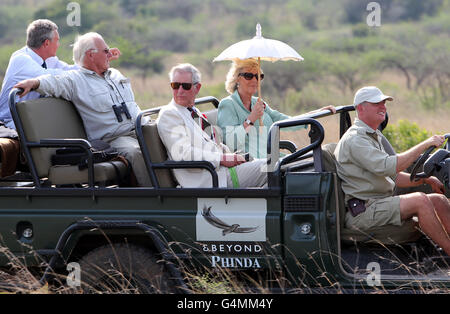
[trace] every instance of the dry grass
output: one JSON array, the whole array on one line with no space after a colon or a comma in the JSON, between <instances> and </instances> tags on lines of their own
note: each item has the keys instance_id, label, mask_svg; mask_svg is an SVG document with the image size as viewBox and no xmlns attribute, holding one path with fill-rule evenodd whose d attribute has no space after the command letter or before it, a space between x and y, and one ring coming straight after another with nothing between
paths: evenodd
<instances>
[{"instance_id":1,"label":"dry grass","mask_svg":"<svg viewBox=\"0 0 450 314\"><path fill-rule=\"evenodd\" d=\"M285 247L286 258L277 262L282 264L271 268L266 272L233 271L227 268L199 266L193 267L195 263L208 256L202 254L198 255L200 249L178 242L171 242L168 250L172 252L181 250L192 257L187 260L177 259L176 263L183 274L189 293L198 294L303 294L308 293L323 294L379 294L402 293L406 292L420 294L450 293L450 288L444 286L444 282L440 281L432 282L432 276L427 280L419 280L415 278L427 276L420 272L422 268L410 263L406 264L391 249L380 243L380 248L385 248L385 254L378 258L386 260L397 268L411 275L411 280L404 280L401 286L388 288L383 286L368 288L365 280L369 273L357 267L349 271L352 267L341 257L328 252L316 251L308 253L307 262L309 266L302 264L289 249ZM66 285L66 279L64 274L54 274L54 279L50 284L40 285L38 272L33 272L6 248L2 247L0 251L10 259L10 269L0 271L0 294L82 294L83 290L79 288L71 288ZM358 275L360 279L355 278L352 285L343 286L341 281L324 265L329 258L337 260L351 273ZM117 281L116 290L99 291L95 293L113 293L126 294L139 292L129 279ZM268 245L265 249L265 256L276 255L282 245L278 244L272 246ZM437 267L435 273L440 272L441 276L450 275L450 264L442 267ZM294 263L290 266L282 265L290 259ZM115 279L120 270L114 267ZM289 269L285 271L279 271L283 268Z\"/></svg>"}]
</instances>

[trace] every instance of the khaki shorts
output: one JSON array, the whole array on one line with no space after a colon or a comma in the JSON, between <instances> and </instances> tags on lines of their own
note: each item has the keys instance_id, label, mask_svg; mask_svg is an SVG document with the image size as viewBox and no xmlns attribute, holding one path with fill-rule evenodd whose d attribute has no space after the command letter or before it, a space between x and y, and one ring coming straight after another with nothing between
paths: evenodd
<instances>
[{"instance_id":1,"label":"khaki shorts","mask_svg":"<svg viewBox=\"0 0 450 314\"><path fill-rule=\"evenodd\" d=\"M387 225L394 225L401 226L402 224L400 213L400 196L393 196L379 199L371 199L366 202L366 211L354 217L347 211L345 219L347 229L348 228L356 228L362 230L367 230L373 227L377 227Z\"/></svg>"}]
</instances>

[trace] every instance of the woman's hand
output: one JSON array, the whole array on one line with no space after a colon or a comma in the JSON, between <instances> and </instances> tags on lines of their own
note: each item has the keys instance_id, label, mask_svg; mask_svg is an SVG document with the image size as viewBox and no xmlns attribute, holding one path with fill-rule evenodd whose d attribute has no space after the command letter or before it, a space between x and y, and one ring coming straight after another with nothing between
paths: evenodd
<instances>
[{"instance_id":1,"label":"woman's hand","mask_svg":"<svg viewBox=\"0 0 450 314\"><path fill-rule=\"evenodd\" d=\"M319 109L318 111L329 110L334 114L335 112L336 114L336 108L332 105L327 105L329 106L325 106Z\"/></svg>"},{"instance_id":2,"label":"woman's hand","mask_svg":"<svg viewBox=\"0 0 450 314\"><path fill-rule=\"evenodd\" d=\"M255 123L255 121L262 117L264 113L265 105L263 101L259 98L255 104L252 108L251 112L248 118L254 123Z\"/></svg>"},{"instance_id":3,"label":"woman's hand","mask_svg":"<svg viewBox=\"0 0 450 314\"><path fill-rule=\"evenodd\" d=\"M332 105L327 105L329 106L325 106L319 109L311 111L305 114L308 114L306 115L317 113L324 110L328 110L332 112L332 113L336 113L336 108Z\"/></svg>"}]
</instances>

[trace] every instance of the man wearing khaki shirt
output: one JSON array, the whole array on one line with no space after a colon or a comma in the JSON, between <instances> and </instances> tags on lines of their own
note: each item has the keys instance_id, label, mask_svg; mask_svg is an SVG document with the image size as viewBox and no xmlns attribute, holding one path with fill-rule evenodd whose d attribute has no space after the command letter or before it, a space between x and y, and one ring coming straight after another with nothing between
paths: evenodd
<instances>
[{"instance_id":1,"label":"man wearing khaki shirt","mask_svg":"<svg viewBox=\"0 0 450 314\"><path fill-rule=\"evenodd\" d=\"M362 87L355 95L354 104L358 115L353 126L343 135L336 148L335 155L338 162L337 172L342 181L342 185L348 210L346 214L346 225L350 228L357 228L363 231L373 227L391 224L400 225L406 220L410 219L414 216L418 217L420 228L450 256L450 201L443 195L444 191L443 185L436 177L431 177L410 183L409 174L402 172L413 163L425 149L431 146L440 147L445 140L444 136L436 135L415 146L404 153L393 155L386 153L382 144L383 135L378 129L379 125L385 120L386 112L386 100L393 101L392 97L384 95L379 89L373 86ZM426 194L419 192L395 196L393 195L395 186L402 187L417 186L421 184L430 184L434 193Z\"/></svg>"},{"instance_id":2,"label":"man wearing khaki shirt","mask_svg":"<svg viewBox=\"0 0 450 314\"><path fill-rule=\"evenodd\" d=\"M78 38L73 49L74 61L82 67L78 70L68 71L60 75L53 76L45 75L32 79L26 80L18 83L14 87L23 89L22 97L32 89L46 96L60 97L73 102L79 112L84 124L88 140L100 139L107 142L130 161L139 185L144 186L151 186L139 145L134 132L136 119L141 110L135 102L129 79L122 75L117 69L111 68L109 63L112 53L101 36L96 33L88 33Z\"/></svg>"}]
</instances>

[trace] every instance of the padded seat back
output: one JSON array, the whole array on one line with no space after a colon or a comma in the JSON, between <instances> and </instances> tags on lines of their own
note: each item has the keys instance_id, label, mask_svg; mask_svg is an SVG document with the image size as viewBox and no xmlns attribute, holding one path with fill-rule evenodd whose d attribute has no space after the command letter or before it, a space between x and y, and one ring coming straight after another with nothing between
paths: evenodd
<instances>
[{"instance_id":1,"label":"padded seat back","mask_svg":"<svg viewBox=\"0 0 450 314\"><path fill-rule=\"evenodd\" d=\"M217 142L222 143L223 143L223 132L222 130L217 124L218 109L213 109L204 113L206 116L209 123L211 123L211 125L215 133L216 138Z\"/></svg>"},{"instance_id":2,"label":"padded seat back","mask_svg":"<svg viewBox=\"0 0 450 314\"><path fill-rule=\"evenodd\" d=\"M217 125L217 123L218 109L213 109L204 113L206 116L209 122L213 125Z\"/></svg>"},{"instance_id":3,"label":"padded seat back","mask_svg":"<svg viewBox=\"0 0 450 314\"><path fill-rule=\"evenodd\" d=\"M165 147L161 140L157 129L157 125L155 121L151 121L146 124L142 125L142 131L145 143L149 152L150 158L152 163L160 163L165 162L168 158L167 152ZM176 187L177 183L173 175L171 170L167 169L156 169L155 172L157 179L159 183L160 187Z\"/></svg>"},{"instance_id":4,"label":"padded seat back","mask_svg":"<svg viewBox=\"0 0 450 314\"><path fill-rule=\"evenodd\" d=\"M53 98L40 98L35 100L20 102L16 105L22 123L27 142L38 142L42 139L87 138L84 129L82 121L76 109L72 103L63 99ZM30 149L39 177L47 177L51 166L51 155L55 153L56 148L32 148Z\"/></svg>"},{"instance_id":5,"label":"padded seat back","mask_svg":"<svg viewBox=\"0 0 450 314\"><path fill-rule=\"evenodd\" d=\"M26 146L30 150L31 158L29 162L35 165L37 178L34 179L37 185L40 178L47 178L51 184L60 185L67 185L88 183L89 177L87 169L79 170L78 165L66 165L52 166L51 161L51 157L55 152L56 148L36 147L31 147L26 143L39 143L43 139L87 139L86 133L80 115L72 103L63 99L53 98L40 98L38 99L20 102L16 104L17 113L22 126L25 139L22 139ZM109 182L113 182L118 183L118 176L124 178L127 174L127 166L121 161L94 163L94 182L98 182L102 184Z\"/></svg>"}]
</instances>

